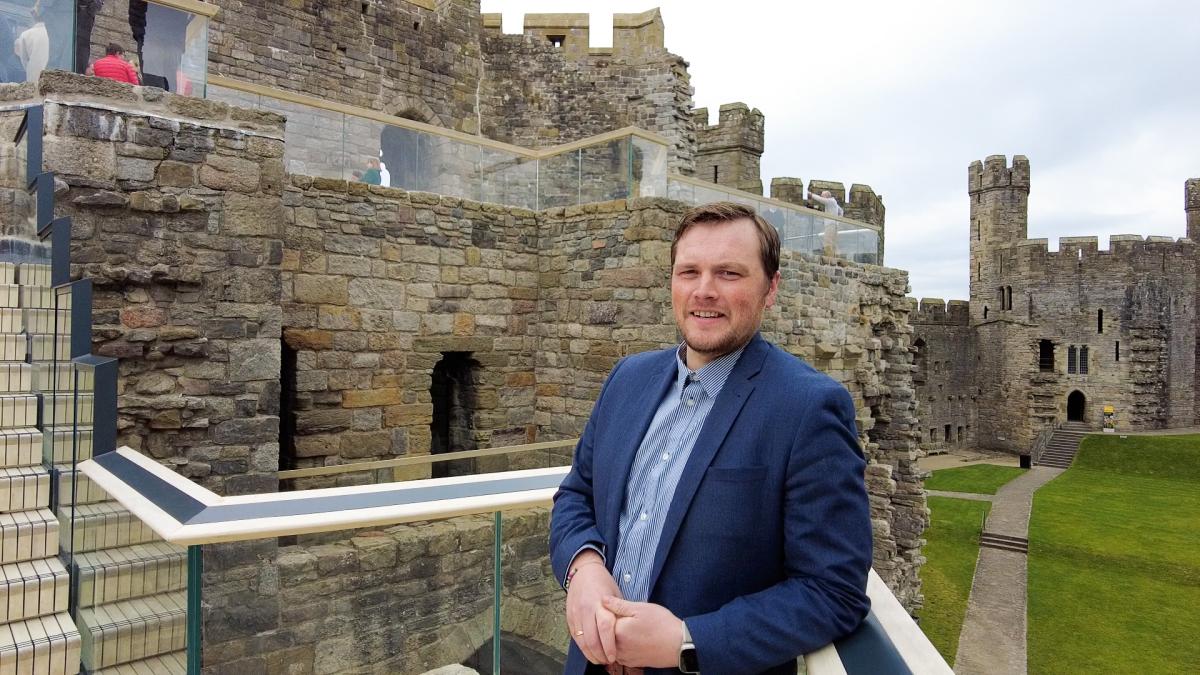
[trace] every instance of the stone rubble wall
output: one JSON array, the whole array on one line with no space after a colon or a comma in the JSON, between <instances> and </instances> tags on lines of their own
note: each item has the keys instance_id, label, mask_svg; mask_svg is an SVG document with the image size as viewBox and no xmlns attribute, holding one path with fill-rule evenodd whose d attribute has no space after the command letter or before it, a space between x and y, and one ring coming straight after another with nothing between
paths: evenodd
<instances>
[{"instance_id":1,"label":"stone rubble wall","mask_svg":"<svg viewBox=\"0 0 1200 675\"><path fill-rule=\"evenodd\" d=\"M282 285L284 340L296 353L295 468L429 453L433 407L430 394L432 371L444 352L469 352L480 364L480 381L476 383L475 442L479 448L532 442L534 407L533 340L526 335L535 316L538 291L535 212L351 182L294 176L283 195L285 225Z\"/></svg>"}]
</instances>

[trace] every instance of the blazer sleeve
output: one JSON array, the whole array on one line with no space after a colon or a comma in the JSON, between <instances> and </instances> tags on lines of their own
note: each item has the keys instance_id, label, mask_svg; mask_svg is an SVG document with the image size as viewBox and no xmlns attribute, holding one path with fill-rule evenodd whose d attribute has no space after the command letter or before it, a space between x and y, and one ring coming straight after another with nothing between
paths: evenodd
<instances>
[{"instance_id":1,"label":"blazer sleeve","mask_svg":"<svg viewBox=\"0 0 1200 675\"><path fill-rule=\"evenodd\" d=\"M598 417L602 417L606 394L625 360L621 360L614 368L602 388L599 396L575 450L571 470L564 479L554 497L550 527L550 554L553 571L560 585L564 584L569 565L581 548L590 544L604 550L606 543L598 528L594 502L593 479L594 445Z\"/></svg>"},{"instance_id":2,"label":"blazer sleeve","mask_svg":"<svg viewBox=\"0 0 1200 675\"><path fill-rule=\"evenodd\" d=\"M757 593L736 598L715 612L685 618L693 638L703 672L726 674L757 673L810 652L853 631L867 613L870 603L865 591L872 558L872 534L864 475L865 466L855 430L853 403L846 389L830 381L805 402L805 411L796 416L802 420L792 443L786 475L784 513L785 579Z\"/></svg>"}]
</instances>

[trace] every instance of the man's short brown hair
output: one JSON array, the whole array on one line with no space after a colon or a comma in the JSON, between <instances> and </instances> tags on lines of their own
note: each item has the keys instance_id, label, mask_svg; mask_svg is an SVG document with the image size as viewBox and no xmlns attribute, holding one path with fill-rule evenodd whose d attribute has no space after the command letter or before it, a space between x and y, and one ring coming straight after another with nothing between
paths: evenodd
<instances>
[{"instance_id":1,"label":"man's short brown hair","mask_svg":"<svg viewBox=\"0 0 1200 675\"><path fill-rule=\"evenodd\" d=\"M773 278L779 268L781 242L777 230L757 213L753 207L731 202L722 201L693 207L684 214L677 228L671 247L671 263L674 264L677 244L682 237L694 224L714 224L746 219L751 220L755 225L760 245L760 259L768 280Z\"/></svg>"}]
</instances>

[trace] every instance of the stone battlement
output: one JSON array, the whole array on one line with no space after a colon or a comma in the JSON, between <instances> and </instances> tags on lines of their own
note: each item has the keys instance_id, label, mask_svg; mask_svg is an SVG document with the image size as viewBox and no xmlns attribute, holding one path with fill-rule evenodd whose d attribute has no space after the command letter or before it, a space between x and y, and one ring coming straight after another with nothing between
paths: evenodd
<instances>
[{"instance_id":1,"label":"stone battlement","mask_svg":"<svg viewBox=\"0 0 1200 675\"><path fill-rule=\"evenodd\" d=\"M1011 166L1007 162L1006 155L990 155L982 162L976 160L969 165L968 174L968 194L974 194L985 190L1015 188L1028 192L1030 185L1030 169L1028 159L1023 155L1014 155Z\"/></svg>"},{"instance_id":2,"label":"stone battlement","mask_svg":"<svg viewBox=\"0 0 1200 675\"><path fill-rule=\"evenodd\" d=\"M1045 238L1022 239L1014 243L1013 247L1020 249L1024 255L1044 257L1048 260L1064 257L1069 257L1077 260L1096 257L1115 258L1125 257L1136 258L1147 253L1158 257L1164 254L1191 254L1195 252L1196 243L1186 238L1177 239L1167 236L1144 236L1133 234L1110 235L1108 251L1099 250L1099 238L1095 236L1062 237L1058 239L1058 251L1049 251L1049 239Z\"/></svg>"},{"instance_id":3,"label":"stone battlement","mask_svg":"<svg viewBox=\"0 0 1200 675\"><path fill-rule=\"evenodd\" d=\"M736 102L720 105L717 122L716 126L708 124L709 114L707 107L692 110L692 117L698 136L698 144L701 149L724 148L734 146L754 150L761 154L764 147L763 137L765 125L764 115L757 109L750 109L745 103Z\"/></svg>"},{"instance_id":4,"label":"stone battlement","mask_svg":"<svg viewBox=\"0 0 1200 675\"><path fill-rule=\"evenodd\" d=\"M590 48L590 18L588 13L533 13L524 15L523 28L524 35L554 43L568 58L585 58L591 56L622 58L634 58L647 51L661 51L665 49L664 38L664 26L659 8L638 13L613 13L612 48ZM502 13L484 13L482 17L484 31L498 33L502 31Z\"/></svg>"},{"instance_id":5,"label":"stone battlement","mask_svg":"<svg viewBox=\"0 0 1200 675\"><path fill-rule=\"evenodd\" d=\"M924 324L968 326L970 322L969 302L964 300L953 300L945 301L939 298L922 298L918 307L911 313L910 320L912 324Z\"/></svg>"}]
</instances>

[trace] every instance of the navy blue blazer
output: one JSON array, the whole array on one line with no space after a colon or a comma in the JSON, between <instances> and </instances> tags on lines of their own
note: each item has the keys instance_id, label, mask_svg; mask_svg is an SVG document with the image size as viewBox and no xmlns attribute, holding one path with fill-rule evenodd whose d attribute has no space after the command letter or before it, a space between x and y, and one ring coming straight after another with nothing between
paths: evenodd
<instances>
[{"instance_id":1,"label":"navy blue blazer","mask_svg":"<svg viewBox=\"0 0 1200 675\"><path fill-rule=\"evenodd\" d=\"M795 673L795 659L853 631L870 608L865 591L872 555L872 535L864 476L865 463L857 440L853 402L843 386L755 334L729 376L700 432L671 503L651 571L650 601L664 606L688 623L704 675ZM610 573L620 544L618 530L628 476L638 447L663 396L676 375L675 348L637 354L621 360L607 379L575 451L573 466L554 498L550 539L551 562L560 583L575 553L588 542L604 548ZM572 640L564 673L582 675L588 663Z\"/></svg>"}]
</instances>

